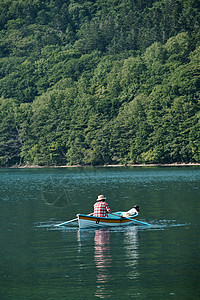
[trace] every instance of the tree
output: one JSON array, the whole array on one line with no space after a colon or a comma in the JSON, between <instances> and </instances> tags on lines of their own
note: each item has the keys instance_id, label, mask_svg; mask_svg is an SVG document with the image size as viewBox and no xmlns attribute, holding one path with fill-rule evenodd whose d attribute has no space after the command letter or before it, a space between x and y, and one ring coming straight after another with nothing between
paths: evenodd
<instances>
[{"instance_id":1,"label":"tree","mask_svg":"<svg viewBox=\"0 0 200 300\"><path fill-rule=\"evenodd\" d=\"M19 130L16 124L15 120L15 116L14 112L16 104L14 100L12 99L8 99L0 98L0 165L3 166L11 166L16 164L20 164L20 153L21 141L19 135Z\"/></svg>"}]
</instances>

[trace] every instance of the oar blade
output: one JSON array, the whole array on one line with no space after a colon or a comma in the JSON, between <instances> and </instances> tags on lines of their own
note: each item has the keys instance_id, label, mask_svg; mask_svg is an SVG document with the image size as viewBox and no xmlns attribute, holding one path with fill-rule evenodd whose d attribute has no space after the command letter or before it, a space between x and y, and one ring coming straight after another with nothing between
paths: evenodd
<instances>
[{"instance_id":1,"label":"oar blade","mask_svg":"<svg viewBox=\"0 0 200 300\"><path fill-rule=\"evenodd\" d=\"M140 220L131 219L131 220L141 224L143 225L150 226L150 224L145 222L139 221Z\"/></svg>"}]
</instances>

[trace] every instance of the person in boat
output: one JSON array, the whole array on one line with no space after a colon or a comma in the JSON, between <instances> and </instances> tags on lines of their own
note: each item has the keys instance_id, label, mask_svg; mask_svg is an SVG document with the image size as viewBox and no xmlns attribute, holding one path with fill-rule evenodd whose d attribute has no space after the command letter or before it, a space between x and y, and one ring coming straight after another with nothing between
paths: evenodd
<instances>
[{"instance_id":1,"label":"person in boat","mask_svg":"<svg viewBox=\"0 0 200 300\"><path fill-rule=\"evenodd\" d=\"M129 217L133 217L134 215L138 215L140 210L138 205L135 205L133 208L126 212L124 212L120 215L123 217L127 217L128 218Z\"/></svg>"},{"instance_id":2,"label":"person in boat","mask_svg":"<svg viewBox=\"0 0 200 300\"><path fill-rule=\"evenodd\" d=\"M107 202L106 201L106 197L105 199L104 195L99 195L97 199L95 204L94 205L94 211L93 216L100 217L108 217L108 213L112 212L111 211L109 206Z\"/></svg>"}]
</instances>

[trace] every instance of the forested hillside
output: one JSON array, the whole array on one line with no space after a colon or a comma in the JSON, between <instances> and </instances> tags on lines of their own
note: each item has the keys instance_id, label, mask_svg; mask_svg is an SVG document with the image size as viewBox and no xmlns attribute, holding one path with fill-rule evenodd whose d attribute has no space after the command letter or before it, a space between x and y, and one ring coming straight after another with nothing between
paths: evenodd
<instances>
[{"instance_id":1,"label":"forested hillside","mask_svg":"<svg viewBox=\"0 0 200 300\"><path fill-rule=\"evenodd\" d=\"M79 0L0 0L0 166L8 166L28 164L49 165L143 163L200 162L200 0L93 0L89 1Z\"/></svg>"}]
</instances>

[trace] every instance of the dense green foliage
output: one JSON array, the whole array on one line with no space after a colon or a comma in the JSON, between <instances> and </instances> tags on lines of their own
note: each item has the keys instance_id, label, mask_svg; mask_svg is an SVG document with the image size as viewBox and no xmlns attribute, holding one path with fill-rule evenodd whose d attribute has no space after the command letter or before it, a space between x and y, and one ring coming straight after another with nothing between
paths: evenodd
<instances>
[{"instance_id":1,"label":"dense green foliage","mask_svg":"<svg viewBox=\"0 0 200 300\"><path fill-rule=\"evenodd\" d=\"M1 0L0 5L0 166L8 166L19 164L56 165L69 164L88 164L151 163L200 162L200 0L87 0Z\"/></svg>"}]
</instances>

